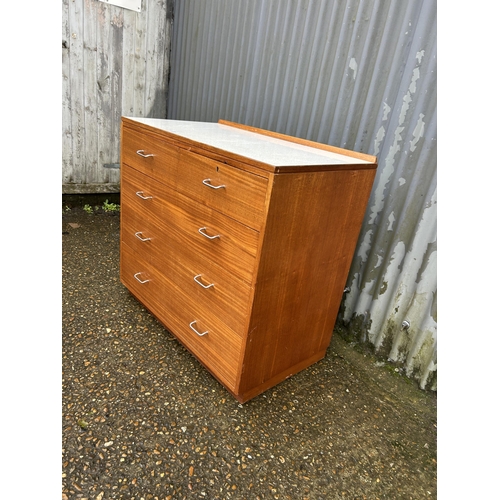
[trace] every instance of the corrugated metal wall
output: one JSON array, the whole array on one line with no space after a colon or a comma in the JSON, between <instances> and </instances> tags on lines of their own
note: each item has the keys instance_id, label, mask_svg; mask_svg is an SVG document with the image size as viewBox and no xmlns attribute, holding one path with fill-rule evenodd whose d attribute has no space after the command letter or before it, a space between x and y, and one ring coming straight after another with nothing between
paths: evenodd
<instances>
[{"instance_id":1,"label":"corrugated metal wall","mask_svg":"<svg viewBox=\"0 0 500 500\"><path fill-rule=\"evenodd\" d=\"M175 1L175 19L172 43L172 72L168 106L168 118L209 121L226 119L376 155L379 160L379 168L347 284L350 289L342 305L340 319L359 340L369 342L387 359L398 363L425 388L437 389L436 339L437 335L436 222L436 0L275 0L271 2L236 0Z\"/></svg>"},{"instance_id":2,"label":"corrugated metal wall","mask_svg":"<svg viewBox=\"0 0 500 500\"><path fill-rule=\"evenodd\" d=\"M142 11L137 12L94 0L63 0L62 5L62 168L62 193L76 193L115 192L119 190L119 167L120 121L122 115L166 118L166 111L173 0L142 0Z\"/></svg>"}]
</instances>

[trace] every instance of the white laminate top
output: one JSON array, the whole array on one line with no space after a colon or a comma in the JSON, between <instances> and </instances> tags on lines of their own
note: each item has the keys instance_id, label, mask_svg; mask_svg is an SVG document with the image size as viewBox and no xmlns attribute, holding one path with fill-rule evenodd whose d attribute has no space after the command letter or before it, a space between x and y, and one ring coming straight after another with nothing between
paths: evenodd
<instances>
[{"instance_id":1,"label":"white laminate top","mask_svg":"<svg viewBox=\"0 0 500 500\"><path fill-rule=\"evenodd\" d=\"M369 164L370 162L356 158L307 146L302 145L217 123L146 118L127 117L132 120L191 140L255 160L259 162L277 166L333 165L340 164Z\"/></svg>"}]
</instances>

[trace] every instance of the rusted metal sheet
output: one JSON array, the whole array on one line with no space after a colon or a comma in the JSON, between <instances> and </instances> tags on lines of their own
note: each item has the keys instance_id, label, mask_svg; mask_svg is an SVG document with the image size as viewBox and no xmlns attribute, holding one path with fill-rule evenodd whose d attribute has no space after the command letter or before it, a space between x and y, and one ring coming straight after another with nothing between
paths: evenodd
<instances>
[{"instance_id":1,"label":"rusted metal sheet","mask_svg":"<svg viewBox=\"0 0 500 500\"><path fill-rule=\"evenodd\" d=\"M271 2L232 0L185 1L175 3L175 27L172 43L172 73L168 107L168 118L210 121L225 119L376 155L379 160L379 168L347 284L350 289L343 303L339 318L359 340L369 342L388 360L396 362L424 388L436 389L437 358L436 207L436 0L350 0L338 1L278 0Z\"/></svg>"},{"instance_id":2,"label":"rusted metal sheet","mask_svg":"<svg viewBox=\"0 0 500 500\"><path fill-rule=\"evenodd\" d=\"M168 81L172 12L172 0L143 0L140 12L93 0L63 0L62 33L62 93L62 193L83 193L114 192L119 190L119 169L105 167L119 162L120 120L123 115L165 118Z\"/></svg>"}]
</instances>

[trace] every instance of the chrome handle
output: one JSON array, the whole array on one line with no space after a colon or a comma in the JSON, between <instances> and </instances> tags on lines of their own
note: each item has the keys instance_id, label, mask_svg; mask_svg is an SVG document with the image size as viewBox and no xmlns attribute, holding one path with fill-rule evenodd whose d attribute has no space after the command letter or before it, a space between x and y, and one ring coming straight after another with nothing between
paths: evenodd
<instances>
[{"instance_id":1,"label":"chrome handle","mask_svg":"<svg viewBox=\"0 0 500 500\"><path fill-rule=\"evenodd\" d=\"M135 274L134 273L134 278L142 284L146 283L150 281L149 279L147 280L143 280L139 279L138 275L142 274L143 273L139 272Z\"/></svg>"},{"instance_id":2,"label":"chrome handle","mask_svg":"<svg viewBox=\"0 0 500 500\"><path fill-rule=\"evenodd\" d=\"M197 279L199 278L203 275L201 274L194 276L194 281L204 288L207 289L215 286L214 285L213 283L212 283L208 285L205 285L200 281Z\"/></svg>"},{"instance_id":3,"label":"chrome handle","mask_svg":"<svg viewBox=\"0 0 500 500\"><path fill-rule=\"evenodd\" d=\"M143 191L138 191L140 192L136 192L136 195L142 199L145 200L154 198L151 196L143 196Z\"/></svg>"},{"instance_id":4,"label":"chrome handle","mask_svg":"<svg viewBox=\"0 0 500 500\"><path fill-rule=\"evenodd\" d=\"M225 185L221 185L215 186L211 184L211 179L205 179L201 182L203 182L203 184L213 189L218 189L225 188Z\"/></svg>"},{"instance_id":5,"label":"chrome handle","mask_svg":"<svg viewBox=\"0 0 500 500\"><path fill-rule=\"evenodd\" d=\"M137 154L142 157L147 158L155 156L152 154L146 154L145 155L144 150L140 150L136 151L136 153Z\"/></svg>"},{"instance_id":6,"label":"chrome handle","mask_svg":"<svg viewBox=\"0 0 500 500\"><path fill-rule=\"evenodd\" d=\"M138 235L142 235L142 232L136 232L135 235L138 239L144 242L152 240L150 239L152 238L143 238L140 236Z\"/></svg>"},{"instance_id":7,"label":"chrome handle","mask_svg":"<svg viewBox=\"0 0 500 500\"><path fill-rule=\"evenodd\" d=\"M209 333L208 331L201 333L196 330L193 325L197 324L196 323L196 321L194 321L190 323L189 326L199 337L203 336Z\"/></svg>"},{"instance_id":8,"label":"chrome handle","mask_svg":"<svg viewBox=\"0 0 500 500\"><path fill-rule=\"evenodd\" d=\"M205 237L211 240L218 238L220 238L220 235L216 235L212 236L209 235L205 232L207 228L206 227L202 227L197 231Z\"/></svg>"}]
</instances>

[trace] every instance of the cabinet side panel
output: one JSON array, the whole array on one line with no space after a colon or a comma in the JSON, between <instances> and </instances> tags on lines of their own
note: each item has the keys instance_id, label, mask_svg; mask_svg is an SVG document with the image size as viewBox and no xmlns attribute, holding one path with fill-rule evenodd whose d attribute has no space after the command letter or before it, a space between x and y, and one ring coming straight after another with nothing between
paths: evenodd
<instances>
[{"instance_id":1,"label":"cabinet side panel","mask_svg":"<svg viewBox=\"0 0 500 500\"><path fill-rule=\"evenodd\" d=\"M374 178L375 169L275 175L258 273L239 390L239 394L256 393L255 387L267 388L267 382L281 374L282 380L293 374L293 367L303 366L306 359L320 359L328 347Z\"/></svg>"}]
</instances>

